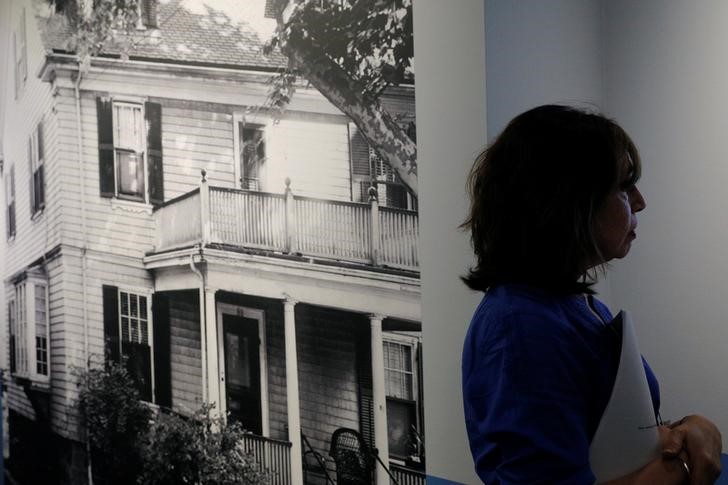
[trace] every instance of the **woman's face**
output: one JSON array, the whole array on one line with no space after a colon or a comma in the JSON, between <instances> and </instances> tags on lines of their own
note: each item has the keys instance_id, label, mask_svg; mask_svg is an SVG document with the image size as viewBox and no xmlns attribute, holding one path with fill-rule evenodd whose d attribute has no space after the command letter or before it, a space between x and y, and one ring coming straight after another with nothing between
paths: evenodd
<instances>
[{"instance_id":1,"label":"woman's face","mask_svg":"<svg viewBox=\"0 0 728 485\"><path fill-rule=\"evenodd\" d=\"M615 258L623 258L629 251L632 242L636 237L637 218L636 213L646 208L646 202L636 185L629 185L629 166L626 162L618 186L610 192L600 209L596 212L595 222L597 243L605 262Z\"/></svg>"}]
</instances>

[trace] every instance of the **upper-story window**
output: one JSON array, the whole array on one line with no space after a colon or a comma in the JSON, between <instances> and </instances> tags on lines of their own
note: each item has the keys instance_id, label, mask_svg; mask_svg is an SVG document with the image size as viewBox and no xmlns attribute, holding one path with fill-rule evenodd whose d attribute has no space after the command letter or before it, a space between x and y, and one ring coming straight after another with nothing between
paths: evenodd
<instances>
[{"instance_id":1,"label":"upper-story window","mask_svg":"<svg viewBox=\"0 0 728 485\"><path fill-rule=\"evenodd\" d=\"M146 201L145 172L145 155L144 138L142 133L143 127L142 106L138 104L122 103L114 103L113 109L114 140L116 185L115 190L117 197Z\"/></svg>"},{"instance_id":2,"label":"upper-story window","mask_svg":"<svg viewBox=\"0 0 728 485\"><path fill-rule=\"evenodd\" d=\"M25 84L27 77L27 50L26 37L25 14L25 9L23 9L20 18L20 22L13 35L15 70L15 98L18 98Z\"/></svg>"},{"instance_id":3,"label":"upper-story window","mask_svg":"<svg viewBox=\"0 0 728 485\"><path fill-rule=\"evenodd\" d=\"M31 181L30 185L31 189L30 195L31 207L31 211L33 215L42 210L45 206L45 188L44 165L44 151L43 128L43 124L41 121L28 139L28 146L30 166Z\"/></svg>"},{"instance_id":4,"label":"upper-story window","mask_svg":"<svg viewBox=\"0 0 728 485\"><path fill-rule=\"evenodd\" d=\"M25 280L15 284L13 295L8 304L8 318L10 325L10 348L11 372L17 376L29 378L36 381L48 381L50 376L49 340L48 285L45 277L38 275L28 275Z\"/></svg>"},{"instance_id":5,"label":"upper-story window","mask_svg":"<svg viewBox=\"0 0 728 485\"><path fill-rule=\"evenodd\" d=\"M252 190L261 190L261 185L260 180L262 167L266 159L265 133L263 125L247 124L240 123L241 137L241 148L242 188Z\"/></svg>"},{"instance_id":6,"label":"upper-story window","mask_svg":"<svg viewBox=\"0 0 728 485\"><path fill-rule=\"evenodd\" d=\"M162 134L161 129L161 104L149 102L145 103L97 98L97 107L101 196L153 204L163 204Z\"/></svg>"},{"instance_id":7,"label":"upper-story window","mask_svg":"<svg viewBox=\"0 0 728 485\"><path fill-rule=\"evenodd\" d=\"M6 212L6 235L8 239L14 237L16 233L15 186L15 168L14 164L9 167L5 176Z\"/></svg>"},{"instance_id":8,"label":"upper-story window","mask_svg":"<svg viewBox=\"0 0 728 485\"><path fill-rule=\"evenodd\" d=\"M410 194L391 166L383 161L374 148L370 146L357 127L351 123L350 127L351 175L353 201L365 203L369 201L369 190L373 185L377 190L377 195L380 206L412 210L417 210L417 198Z\"/></svg>"}]
</instances>

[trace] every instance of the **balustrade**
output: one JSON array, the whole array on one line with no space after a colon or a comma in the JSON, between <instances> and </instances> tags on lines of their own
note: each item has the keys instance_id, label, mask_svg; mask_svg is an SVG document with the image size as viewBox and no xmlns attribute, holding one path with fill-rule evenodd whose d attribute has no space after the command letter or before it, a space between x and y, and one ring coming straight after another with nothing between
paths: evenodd
<instances>
[{"instance_id":1,"label":"balustrade","mask_svg":"<svg viewBox=\"0 0 728 485\"><path fill-rule=\"evenodd\" d=\"M408 269L418 269L418 216L416 212L379 206L375 189L370 189L370 203L360 203L327 200L293 195L288 178L284 195L248 190L209 187L204 176L200 188L163 204L155 213L157 233L155 250L159 251L200 243L205 245L212 243L354 262Z\"/></svg>"}]
</instances>

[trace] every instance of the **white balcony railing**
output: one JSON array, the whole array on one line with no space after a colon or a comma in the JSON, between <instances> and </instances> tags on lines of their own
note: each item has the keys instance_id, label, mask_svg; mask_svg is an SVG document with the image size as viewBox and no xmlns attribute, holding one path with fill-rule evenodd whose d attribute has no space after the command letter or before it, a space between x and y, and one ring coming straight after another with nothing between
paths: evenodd
<instances>
[{"instance_id":1,"label":"white balcony railing","mask_svg":"<svg viewBox=\"0 0 728 485\"><path fill-rule=\"evenodd\" d=\"M375 192L368 204L310 198L292 195L289 180L284 195L246 190L210 187L204 179L199 188L169 201L155 211L156 235L155 253L196 244L219 244L352 262L414 270L418 269L418 239L419 225L417 212L379 207Z\"/></svg>"}]
</instances>

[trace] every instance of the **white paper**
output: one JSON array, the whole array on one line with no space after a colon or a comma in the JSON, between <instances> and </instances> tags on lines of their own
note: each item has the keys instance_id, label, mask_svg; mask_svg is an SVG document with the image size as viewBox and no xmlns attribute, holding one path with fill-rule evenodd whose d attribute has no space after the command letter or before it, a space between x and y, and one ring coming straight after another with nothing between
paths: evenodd
<instances>
[{"instance_id":1,"label":"white paper","mask_svg":"<svg viewBox=\"0 0 728 485\"><path fill-rule=\"evenodd\" d=\"M590 446L590 464L598 483L615 479L629 474L643 467L659 455L659 436L650 392L632 321L628 313L622 310L611 324L622 325L622 341L620 361L613 389L609 400Z\"/></svg>"}]
</instances>

